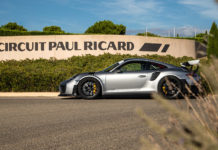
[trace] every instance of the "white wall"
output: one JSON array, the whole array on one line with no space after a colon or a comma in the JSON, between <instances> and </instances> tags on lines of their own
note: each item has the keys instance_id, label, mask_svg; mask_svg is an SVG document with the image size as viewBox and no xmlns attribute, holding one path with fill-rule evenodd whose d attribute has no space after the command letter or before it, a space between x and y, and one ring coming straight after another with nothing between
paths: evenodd
<instances>
[{"instance_id":1,"label":"white wall","mask_svg":"<svg viewBox=\"0 0 218 150\"><path fill-rule=\"evenodd\" d=\"M121 35L52 35L50 36L0 36L0 60L12 60L10 59L20 60L28 58L29 59L37 59L42 58L49 59L50 57L54 57L58 59L65 59L74 56L90 54L95 55L99 55L105 53L118 54L116 53L125 54L150 55L154 54L163 55L171 55L177 57L187 56L195 58L196 56L195 40L175 39L168 38L150 37L137 36ZM165 52L160 52L164 49L164 45L167 51ZM145 43L143 51L141 49Z\"/></svg>"}]
</instances>

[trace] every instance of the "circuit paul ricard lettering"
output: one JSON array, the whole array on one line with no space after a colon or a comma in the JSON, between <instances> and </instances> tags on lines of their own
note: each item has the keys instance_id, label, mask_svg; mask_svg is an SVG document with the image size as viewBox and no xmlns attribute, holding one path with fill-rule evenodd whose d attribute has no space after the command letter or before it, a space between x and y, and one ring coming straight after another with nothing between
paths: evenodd
<instances>
[{"instance_id":1,"label":"circuit paul ricard lettering","mask_svg":"<svg viewBox=\"0 0 218 150\"><path fill-rule=\"evenodd\" d=\"M83 50L100 50L104 51L111 50L119 50L130 51L134 49L134 43L132 42L125 42L121 41L117 42L109 41L111 42L102 41L96 42L98 41L84 41L83 43L75 42L54 42L50 41L52 42L12 42L6 43L0 42L0 52L21 51L19 52L28 51L43 51L47 50L51 51L56 50L64 50L69 51L76 50L74 51Z\"/></svg>"}]
</instances>

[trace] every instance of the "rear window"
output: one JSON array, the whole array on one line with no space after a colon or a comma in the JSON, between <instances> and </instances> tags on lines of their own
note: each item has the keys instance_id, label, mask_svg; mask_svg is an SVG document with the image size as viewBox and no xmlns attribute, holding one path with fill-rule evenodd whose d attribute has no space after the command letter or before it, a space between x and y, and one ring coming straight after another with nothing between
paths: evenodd
<instances>
[{"instance_id":1,"label":"rear window","mask_svg":"<svg viewBox=\"0 0 218 150\"><path fill-rule=\"evenodd\" d=\"M167 68L167 67L161 64L156 63L152 62L150 62L148 66L148 70L158 70Z\"/></svg>"}]
</instances>

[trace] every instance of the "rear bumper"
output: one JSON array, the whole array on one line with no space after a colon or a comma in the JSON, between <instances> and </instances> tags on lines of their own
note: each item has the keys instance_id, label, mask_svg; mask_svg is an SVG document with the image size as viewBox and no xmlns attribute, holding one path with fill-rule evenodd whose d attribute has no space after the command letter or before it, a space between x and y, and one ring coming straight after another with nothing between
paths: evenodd
<instances>
[{"instance_id":1,"label":"rear bumper","mask_svg":"<svg viewBox=\"0 0 218 150\"><path fill-rule=\"evenodd\" d=\"M186 81L185 79L180 81L182 81L182 93L186 94L189 93L188 89L185 87L188 87L192 92L196 94L199 93L198 87L197 86L193 84L194 85L189 85Z\"/></svg>"}]
</instances>

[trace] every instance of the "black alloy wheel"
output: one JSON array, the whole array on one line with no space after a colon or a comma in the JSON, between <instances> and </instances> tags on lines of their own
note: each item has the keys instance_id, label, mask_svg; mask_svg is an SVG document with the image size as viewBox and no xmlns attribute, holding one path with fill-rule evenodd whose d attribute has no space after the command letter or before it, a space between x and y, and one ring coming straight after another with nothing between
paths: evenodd
<instances>
[{"instance_id":1,"label":"black alloy wheel","mask_svg":"<svg viewBox=\"0 0 218 150\"><path fill-rule=\"evenodd\" d=\"M89 78L86 78L80 81L78 85L78 92L81 97L85 99L92 99L97 98L100 94L101 89L101 85L100 85L99 81L93 78L87 77Z\"/></svg>"},{"instance_id":2,"label":"black alloy wheel","mask_svg":"<svg viewBox=\"0 0 218 150\"><path fill-rule=\"evenodd\" d=\"M178 78L171 76L167 77L166 77L161 80L158 86L158 92L163 96L168 99L172 99L179 98L181 96L182 86L181 82Z\"/></svg>"}]
</instances>

